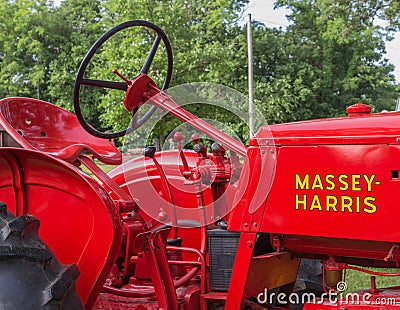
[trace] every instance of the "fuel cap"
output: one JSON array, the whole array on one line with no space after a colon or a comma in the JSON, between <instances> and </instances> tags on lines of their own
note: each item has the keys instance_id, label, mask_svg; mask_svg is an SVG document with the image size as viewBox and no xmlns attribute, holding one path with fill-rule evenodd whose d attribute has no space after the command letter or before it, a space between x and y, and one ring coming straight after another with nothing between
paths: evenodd
<instances>
[{"instance_id":1,"label":"fuel cap","mask_svg":"<svg viewBox=\"0 0 400 310\"><path fill-rule=\"evenodd\" d=\"M361 103L356 103L346 108L347 115L351 117L355 116L359 116L367 114L371 114L371 110L372 110L371 106Z\"/></svg>"}]
</instances>

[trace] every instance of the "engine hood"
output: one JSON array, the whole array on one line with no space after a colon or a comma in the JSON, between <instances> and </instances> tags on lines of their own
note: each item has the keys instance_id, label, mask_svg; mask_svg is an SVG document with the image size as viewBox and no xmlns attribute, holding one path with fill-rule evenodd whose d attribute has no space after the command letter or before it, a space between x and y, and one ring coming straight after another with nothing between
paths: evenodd
<instances>
[{"instance_id":1,"label":"engine hood","mask_svg":"<svg viewBox=\"0 0 400 310\"><path fill-rule=\"evenodd\" d=\"M389 144L398 143L397 140L400 136L400 112L387 112L383 113L337 118L323 119L273 125L261 127L255 135L250 141L250 146L257 146L263 144L263 141L273 139L275 146L286 145L299 145L344 144Z\"/></svg>"}]
</instances>

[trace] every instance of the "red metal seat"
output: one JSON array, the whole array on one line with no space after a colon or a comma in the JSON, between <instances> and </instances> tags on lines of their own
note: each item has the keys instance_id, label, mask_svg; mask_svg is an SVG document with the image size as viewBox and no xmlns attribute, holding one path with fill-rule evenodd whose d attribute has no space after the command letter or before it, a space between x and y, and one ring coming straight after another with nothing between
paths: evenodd
<instances>
[{"instance_id":1,"label":"red metal seat","mask_svg":"<svg viewBox=\"0 0 400 310\"><path fill-rule=\"evenodd\" d=\"M110 141L92 136L82 128L75 115L65 110L50 103L30 98L15 97L0 100L0 124L11 136L19 144L24 148L38 150L71 163L78 158L82 152L88 152L105 164L117 165L122 163L122 155L118 150Z\"/></svg>"}]
</instances>

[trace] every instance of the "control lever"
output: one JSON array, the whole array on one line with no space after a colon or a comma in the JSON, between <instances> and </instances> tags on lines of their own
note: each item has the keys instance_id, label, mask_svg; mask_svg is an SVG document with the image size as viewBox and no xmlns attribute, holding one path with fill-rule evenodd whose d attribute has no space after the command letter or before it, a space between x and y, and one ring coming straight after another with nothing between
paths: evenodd
<instances>
[{"instance_id":1,"label":"control lever","mask_svg":"<svg viewBox=\"0 0 400 310\"><path fill-rule=\"evenodd\" d=\"M184 172L189 172L189 167L185 156L181 146L181 142L183 139L182 133L180 132L176 132L174 135L174 139L177 143L178 148L180 157L181 158L184 170Z\"/></svg>"},{"instance_id":2,"label":"control lever","mask_svg":"<svg viewBox=\"0 0 400 310\"><path fill-rule=\"evenodd\" d=\"M205 145L200 143L200 137L197 133L193 133L195 134L192 134L191 139L194 144L193 150L198 154L199 158L199 160L208 158L207 155L207 149Z\"/></svg>"},{"instance_id":3,"label":"control lever","mask_svg":"<svg viewBox=\"0 0 400 310\"><path fill-rule=\"evenodd\" d=\"M156 147L152 146L149 146L145 148L144 152L144 156L152 159L160 175L161 184L167 200L170 206L171 222L173 226L172 231L172 239L176 239L178 235L177 221L177 217L174 200L173 197L170 185L162 167L158 162L155 156L156 151Z\"/></svg>"}]
</instances>

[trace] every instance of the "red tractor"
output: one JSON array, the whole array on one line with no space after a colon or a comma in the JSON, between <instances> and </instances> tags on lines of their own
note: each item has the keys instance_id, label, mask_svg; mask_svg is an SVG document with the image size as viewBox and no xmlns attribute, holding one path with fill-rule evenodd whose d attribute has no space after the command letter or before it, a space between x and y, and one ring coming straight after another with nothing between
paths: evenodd
<instances>
[{"instance_id":1,"label":"red tractor","mask_svg":"<svg viewBox=\"0 0 400 310\"><path fill-rule=\"evenodd\" d=\"M76 116L52 104L30 98L8 98L0 100L1 149L0 155L0 304L2 309L207 309L274 309L298 306L310 309L394 309L400 301L399 288L377 288L373 276L369 288L357 293L358 300L336 295L344 290L346 269L354 269L375 274L382 274L362 267L397 268L400 262L399 235L396 231L400 200L394 193L400 188L400 114L396 112L372 114L369 106L357 104L347 108L348 117L309 121L261 127L246 146L183 109L166 92L172 75L172 49L165 33L156 25L143 21L130 21L117 26L106 33L91 47L79 69L73 94ZM103 43L113 35L129 27L143 27L156 32L156 38L139 75L129 80L116 71L122 82L96 80L85 77L85 72L93 56ZM159 152L153 147L146 147L144 156L122 163L122 155L109 139L121 137L137 128L150 118L156 108L170 113L216 141L209 151L196 134L192 136L193 150L181 149L182 134L175 133L178 150ZM133 121L130 127L118 133L100 133L85 121L80 105L81 85L125 91L124 107L134 114L146 101L154 105L141 119ZM167 75L161 91L147 74L161 40L165 45L168 61ZM120 165L106 175L88 155L105 164ZM80 169L86 167L96 178L91 177Z\"/></svg>"}]
</instances>

